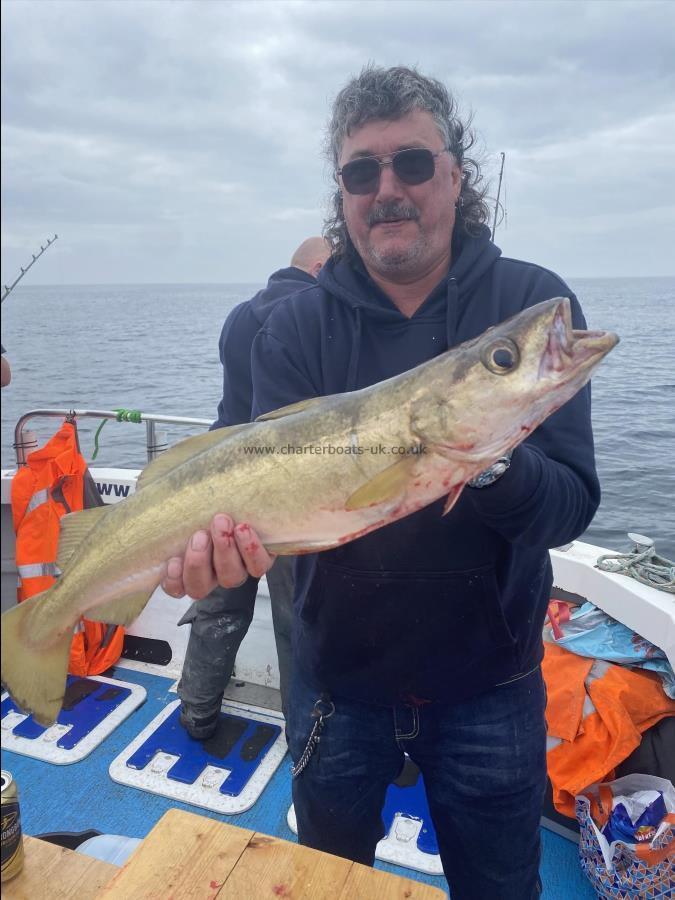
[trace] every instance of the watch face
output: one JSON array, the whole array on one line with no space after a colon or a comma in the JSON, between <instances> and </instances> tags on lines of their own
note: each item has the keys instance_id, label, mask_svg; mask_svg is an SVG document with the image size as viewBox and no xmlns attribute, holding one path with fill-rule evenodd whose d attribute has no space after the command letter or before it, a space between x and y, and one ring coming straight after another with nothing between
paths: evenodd
<instances>
[{"instance_id":1,"label":"watch face","mask_svg":"<svg viewBox=\"0 0 675 900\"><path fill-rule=\"evenodd\" d=\"M510 464L511 452L502 457L487 469L477 475L475 478L468 482L468 487L481 488L486 487L492 484L508 470Z\"/></svg>"}]
</instances>

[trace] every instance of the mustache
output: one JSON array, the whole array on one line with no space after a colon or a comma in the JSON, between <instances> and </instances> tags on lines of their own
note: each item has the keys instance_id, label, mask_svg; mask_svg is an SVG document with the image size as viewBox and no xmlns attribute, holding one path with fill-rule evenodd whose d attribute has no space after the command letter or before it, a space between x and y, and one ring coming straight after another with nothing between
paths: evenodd
<instances>
[{"instance_id":1,"label":"mustache","mask_svg":"<svg viewBox=\"0 0 675 900\"><path fill-rule=\"evenodd\" d=\"M410 220L417 221L420 215L419 210L412 205L392 201L383 204L371 210L368 215L367 222L369 227L387 220Z\"/></svg>"}]
</instances>

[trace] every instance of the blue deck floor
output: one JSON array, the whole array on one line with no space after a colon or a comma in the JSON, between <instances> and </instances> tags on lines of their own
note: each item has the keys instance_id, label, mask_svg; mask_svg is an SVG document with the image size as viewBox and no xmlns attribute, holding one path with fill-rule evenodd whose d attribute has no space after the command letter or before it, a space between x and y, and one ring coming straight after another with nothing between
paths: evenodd
<instances>
[{"instance_id":1,"label":"blue deck floor","mask_svg":"<svg viewBox=\"0 0 675 900\"><path fill-rule=\"evenodd\" d=\"M13 773L19 786L23 832L32 835L55 831L82 831L90 829L133 837L144 837L168 808L177 807L293 841L297 839L287 826L286 817L291 801L290 772L286 757L256 804L246 813L226 817L115 783L108 774L109 764L165 706L176 699L175 693L170 693L171 680L120 668L115 674L122 680L142 685L147 690L147 701L82 762L61 766L41 762L6 751L2 755L2 767ZM542 828L543 854L541 870L544 900L592 900L596 896L579 867L577 845ZM377 861L377 868L447 889L447 883L443 877L430 876Z\"/></svg>"}]
</instances>

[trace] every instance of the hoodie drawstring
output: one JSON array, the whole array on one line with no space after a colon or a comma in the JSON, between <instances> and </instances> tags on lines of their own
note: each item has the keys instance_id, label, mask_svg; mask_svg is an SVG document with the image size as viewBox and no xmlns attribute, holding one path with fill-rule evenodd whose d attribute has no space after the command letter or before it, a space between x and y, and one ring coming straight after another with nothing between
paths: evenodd
<instances>
[{"instance_id":1,"label":"hoodie drawstring","mask_svg":"<svg viewBox=\"0 0 675 900\"><path fill-rule=\"evenodd\" d=\"M346 385L345 389L348 393L356 388L362 331L361 307L354 307L355 319L355 325L347 373Z\"/></svg>"},{"instance_id":2,"label":"hoodie drawstring","mask_svg":"<svg viewBox=\"0 0 675 900\"><path fill-rule=\"evenodd\" d=\"M457 288L456 280L453 275L448 278L447 290L446 311L446 349L450 349L454 345L455 337L457 330L457 309L458 305Z\"/></svg>"}]
</instances>

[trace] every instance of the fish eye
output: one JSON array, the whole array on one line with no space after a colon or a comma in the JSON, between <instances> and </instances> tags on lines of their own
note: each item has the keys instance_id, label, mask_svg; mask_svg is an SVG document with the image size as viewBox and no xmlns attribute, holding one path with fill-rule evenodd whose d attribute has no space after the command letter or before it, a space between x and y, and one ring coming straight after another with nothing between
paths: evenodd
<instances>
[{"instance_id":1,"label":"fish eye","mask_svg":"<svg viewBox=\"0 0 675 900\"><path fill-rule=\"evenodd\" d=\"M501 339L488 346L481 355L481 360L486 368L495 374L502 375L507 374L513 371L518 367L520 360L520 355L517 345L512 341L508 339Z\"/></svg>"}]
</instances>

